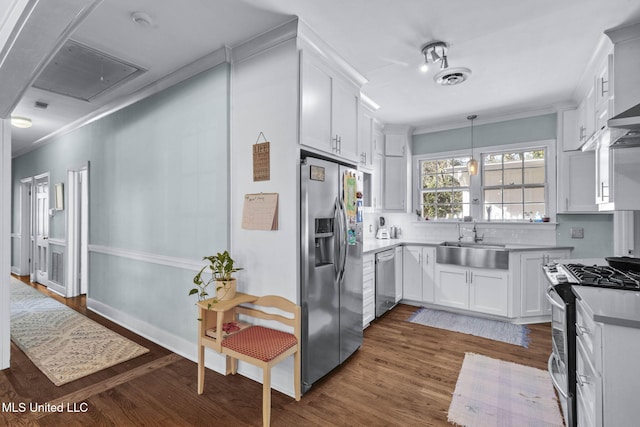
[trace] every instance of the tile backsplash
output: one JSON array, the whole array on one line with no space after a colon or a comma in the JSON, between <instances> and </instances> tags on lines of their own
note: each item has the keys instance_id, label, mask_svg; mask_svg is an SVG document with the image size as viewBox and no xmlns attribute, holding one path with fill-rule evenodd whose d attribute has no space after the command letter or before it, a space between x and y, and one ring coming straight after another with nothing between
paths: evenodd
<instances>
[{"instance_id":1,"label":"tile backsplash","mask_svg":"<svg viewBox=\"0 0 640 427\"><path fill-rule=\"evenodd\" d=\"M458 240L458 226L462 227L464 236L470 236L473 222L449 222L417 221L415 215L403 213L380 213L366 212L364 216L364 239L374 238L378 227L379 217L383 215L387 227L395 226L400 228L400 233L398 237L406 240L425 241ZM483 241L487 243L549 245L556 245L556 223L504 223L476 222L477 236L483 236Z\"/></svg>"}]
</instances>

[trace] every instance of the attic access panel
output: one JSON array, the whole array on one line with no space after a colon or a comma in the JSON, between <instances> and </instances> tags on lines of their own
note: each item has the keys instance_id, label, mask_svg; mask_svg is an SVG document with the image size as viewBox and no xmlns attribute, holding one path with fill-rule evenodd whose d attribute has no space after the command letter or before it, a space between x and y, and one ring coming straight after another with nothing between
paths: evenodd
<instances>
[{"instance_id":1,"label":"attic access panel","mask_svg":"<svg viewBox=\"0 0 640 427\"><path fill-rule=\"evenodd\" d=\"M88 101L109 90L147 71L72 40L68 40L56 54L33 84L34 87L81 100Z\"/></svg>"}]
</instances>

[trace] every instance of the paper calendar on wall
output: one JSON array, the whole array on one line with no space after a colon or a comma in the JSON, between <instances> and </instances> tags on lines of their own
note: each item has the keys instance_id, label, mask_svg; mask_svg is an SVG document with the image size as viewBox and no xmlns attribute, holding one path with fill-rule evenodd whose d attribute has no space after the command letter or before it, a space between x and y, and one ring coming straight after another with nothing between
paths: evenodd
<instances>
[{"instance_id":1,"label":"paper calendar on wall","mask_svg":"<svg viewBox=\"0 0 640 427\"><path fill-rule=\"evenodd\" d=\"M242 229L253 230L278 230L278 193L258 193L256 194L245 194L243 210L242 225Z\"/></svg>"}]
</instances>

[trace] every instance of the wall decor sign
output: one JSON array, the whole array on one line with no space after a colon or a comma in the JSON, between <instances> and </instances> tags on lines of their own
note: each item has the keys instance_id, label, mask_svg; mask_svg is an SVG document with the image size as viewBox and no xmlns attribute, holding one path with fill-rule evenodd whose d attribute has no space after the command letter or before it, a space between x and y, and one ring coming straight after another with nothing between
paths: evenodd
<instances>
[{"instance_id":1,"label":"wall decor sign","mask_svg":"<svg viewBox=\"0 0 640 427\"><path fill-rule=\"evenodd\" d=\"M266 140L266 138L261 131L253 147L253 181L266 181L270 180L270 142ZM261 143L257 143L259 142L261 135L265 142Z\"/></svg>"}]
</instances>

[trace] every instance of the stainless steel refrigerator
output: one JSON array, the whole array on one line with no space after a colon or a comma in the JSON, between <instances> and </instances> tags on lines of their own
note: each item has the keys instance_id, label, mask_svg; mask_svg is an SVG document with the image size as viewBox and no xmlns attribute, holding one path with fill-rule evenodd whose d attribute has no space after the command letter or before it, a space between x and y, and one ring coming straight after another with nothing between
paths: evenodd
<instances>
[{"instance_id":1,"label":"stainless steel refrigerator","mask_svg":"<svg viewBox=\"0 0 640 427\"><path fill-rule=\"evenodd\" d=\"M355 169L332 162L311 157L307 157L301 160L300 180L301 220L301 286L300 293L302 312L302 390L306 391L318 380L342 363L360 347L363 339L362 260L362 174Z\"/></svg>"}]
</instances>

